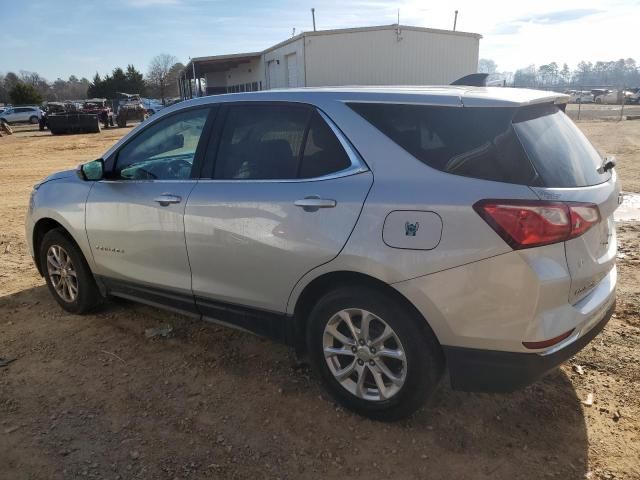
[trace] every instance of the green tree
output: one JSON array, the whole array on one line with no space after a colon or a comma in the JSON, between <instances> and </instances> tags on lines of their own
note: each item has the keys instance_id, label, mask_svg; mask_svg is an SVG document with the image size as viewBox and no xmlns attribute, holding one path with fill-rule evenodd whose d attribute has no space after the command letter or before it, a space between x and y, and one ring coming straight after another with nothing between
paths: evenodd
<instances>
[{"instance_id":1,"label":"green tree","mask_svg":"<svg viewBox=\"0 0 640 480\"><path fill-rule=\"evenodd\" d=\"M559 75L564 83L567 84L570 82L571 78L571 72L569 68L567 63L564 63Z\"/></svg>"},{"instance_id":2,"label":"green tree","mask_svg":"<svg viewBox=\"0 0 640 480\"><path fill-rule=\"evenodd\" d=\"M87 96L90 98L104 98L103 91L103 82L99 74L96 72L92 82L88 86Z\"/></svg>"},{"instance_id":3,"label":"green tree","mask_svg":"<svg viewBox=\"0 0 640 480\"><path fill-rule=\"evenodd\" d=\"M4 83L5 78L4 75L0 74L0 103L4 104L9 102L9 93L7 89L5 88Z\"/></svg>"},{"instance_id":4,"label":"green tree","mask_svg":"<svg viewBox=\"0 0 640 480\"><path fill-rule=\"evenodd\" d=\"M136 93L144 96L146 86L142 72L137 71L133 65L128 65L126 73L127 89L125 93Z\"/></svg>"},{"instance_id":5,"label":"green tree","mask_svg":"<svg viewBox=\"0 0 640 480\"><path fill-rule=\"evenodd\" d=\"M20 81L19 77L13 72L8 72L5 76L3 81L4 87L7 91L11 91L16 84Z\"/></svg>"},{"instance_id":6,"label":"green tree","mask_svg":"<svg viewBox=\"0 0 640 480\"><path fill-rule=\"evenodd\" d=\"M42 97L33 85L27 84L23 82L18 82L9 92L10 97L14 105L18 105L33 104L39 105L42 101Z\"/></svg>"}]
</instances>

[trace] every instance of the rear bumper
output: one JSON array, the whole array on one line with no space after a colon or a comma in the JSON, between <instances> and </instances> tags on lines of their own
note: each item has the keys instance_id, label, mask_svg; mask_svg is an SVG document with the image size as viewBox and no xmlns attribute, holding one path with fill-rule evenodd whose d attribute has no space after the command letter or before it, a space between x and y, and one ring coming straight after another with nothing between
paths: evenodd
<instances>
[{"instance_id":1,"label":"rear bumper","mask_svg":"<svg viewBox=\"0 0 640 480\"><path fill-rule=\"evenodd\" d=\"M483 350L463 347L443 346L449 370L452 387L456 390L483 392L510 392L531 384L548 372L567 360L581 350L600 333L608 322L615 309L615 302L604 312L599 320L594 321L594 326L584 334L562 348L547 354Z\"/></svg>"}]
</instances>

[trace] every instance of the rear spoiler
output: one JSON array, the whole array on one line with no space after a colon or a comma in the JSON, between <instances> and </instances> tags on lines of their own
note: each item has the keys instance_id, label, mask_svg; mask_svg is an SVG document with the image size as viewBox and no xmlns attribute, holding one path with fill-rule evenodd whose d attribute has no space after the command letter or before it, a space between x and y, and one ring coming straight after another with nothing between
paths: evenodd
<instances>
[{"instance_id":1,"label":"rear spoiler","mask_svg":"<svg viewBox=\"0 0 640 480\"><path fill-rule=\"evenodd\" d=\"M462 77L454 81L449 85L468 86L483 87L487 85L487 79L490 74L484 73L474 73Z\"/></svg>"}]
</instances>

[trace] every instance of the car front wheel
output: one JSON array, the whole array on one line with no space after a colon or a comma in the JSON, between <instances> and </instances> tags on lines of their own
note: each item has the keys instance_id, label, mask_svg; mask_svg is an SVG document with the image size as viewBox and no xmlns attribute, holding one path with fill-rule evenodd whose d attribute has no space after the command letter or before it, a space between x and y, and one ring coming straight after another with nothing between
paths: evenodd
<instances>
[{"instance_id":1,"label":"car front wheel","mask_svg":"<svg viewBox=\"0 0 640 480\"><path fill-rule=\"evenodd\" d=\"M102 299L90 269L78 247L60 230L55 229L46 233L40 245L40 261L49 291L62 308L70 313L79 314L87 313L99 305Z\"/></svg>"},{"instance_id":2,"label":"car front wheel","mask_svg":"<svg viewBox=\"0 0 640 480\"><path fill-rule=\"evenodd\" d=\"M307 344L311 362L329 392L344 406L363 416L379 420L394 420L408 416L423 405L435 390L441 376L443 365L441 350L433 334L419 315L392 295L376 289L349 287L327 293L316 305L311 313L307 337Z\"/></svg>"}]
</instances>

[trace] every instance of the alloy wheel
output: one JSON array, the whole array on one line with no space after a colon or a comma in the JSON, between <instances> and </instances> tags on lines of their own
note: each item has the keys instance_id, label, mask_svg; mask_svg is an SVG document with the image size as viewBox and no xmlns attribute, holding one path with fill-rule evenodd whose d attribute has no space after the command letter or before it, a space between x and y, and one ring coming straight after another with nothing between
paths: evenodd
<instances>
[{"instance_id":1,"label":"alloy wheel","mask_svg":"<svg viewBox=\"0 0 640 480\"><path fill-rule=\"evenodd\" d=\"M368 311L361 309L342 309L330 318L324 329L323 346L325 360L335 379L348 391L359 398L370 401L381 401L389 399L400 391L405 381L407 372L407 363L405 351L396 333L383 319Z\"/></svg>"},{"instance_id":2,"label":"alloy wheel","mask_svg":"<svg viewBox=\"0 0 640 480\"><path fill-rule=\"evenodd\" d=\"M73 302L77 299L78 293L78 281L77 274L71 259L67 251L62 247L58 245L51 245L47 251L47 271L54 289L61 299L69 303Z\"/></svg>"}]
</instances>

